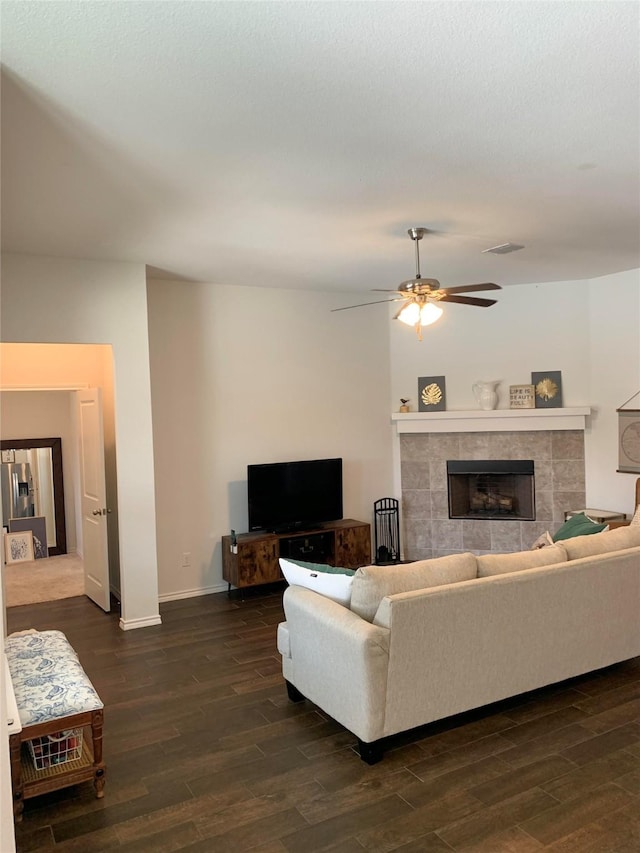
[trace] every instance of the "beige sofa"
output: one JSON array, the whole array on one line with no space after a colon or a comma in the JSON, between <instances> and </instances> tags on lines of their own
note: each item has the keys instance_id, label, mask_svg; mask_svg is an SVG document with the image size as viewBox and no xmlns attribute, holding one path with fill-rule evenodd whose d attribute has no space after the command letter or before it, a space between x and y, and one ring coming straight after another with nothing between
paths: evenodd
<instances>
[{"instance_id":1,"label":"beige sofa","mask_svg":"<svg viewBox=\"0 0 640 853\"><path fill-rule=\"evenodd\" d=\"M640 655L640 525L575 538L535 551L498 555L460 554L391 567L361 567L354 575L349 608L304 587L288 586L283 597L286 620L278 627L278 647L291 700L308 699L358 737L361 758L371 764L381 759L387 737L434 721Z\"/></svg>"}]
</instances>

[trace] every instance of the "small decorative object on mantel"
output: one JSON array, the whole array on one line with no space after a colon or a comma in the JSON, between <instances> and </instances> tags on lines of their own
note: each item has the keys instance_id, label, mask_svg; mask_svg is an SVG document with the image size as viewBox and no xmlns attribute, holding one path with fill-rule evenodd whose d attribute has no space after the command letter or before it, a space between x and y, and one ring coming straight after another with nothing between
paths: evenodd
<instances>
[{"instance_id":1,"label":"small decorative object on mantel","mask_svg":"<svg viewBox=\"0 0 640 853\"><path fill-rule=\"evenodd\" d=\"M623 408L629 403L640 395L640 390L617 409L619 420L618 424L619 444L619 465L616 472L640 474L640 409Z\"/></svg>"},{"instance_id":2,"label":"small decorative object on mantel","mask_svg":"<svg viewBox=\"0 0 640 853\"><path fill-rule=\"evenodd\" d=\"M400 398L400 402L401 404L399 410L400 413L408 413L410 410L410 406L408 405L410 401L410 398Z\"/></svg>"},{"instance_id":3,"label":"small decorative object on mantel","mask_svg":"<svg viewBox=\"0 0 640 853\"><path fill-rule=\"evenodd\" d=\"M501 380L479 381L472 384L472 389L477 402L482 410L491 410L495 409L498 401L498 395L496 389Z\"/></svg>"},{"instance_id":4,"label":"small decorative object on mantel","mask_svg":"<svg viewBox=\"0 0 640 853\"><path fill-rule=\"evenodd\" d=\"M432 376L430 377L419 377L418 384L419 412L446 411L446 397L445 376Z\"/></svg>"},{"instance_id":5,"label":"small decorative object on mantel","mask_svg":"<svg viewBox=\"0 0 640 853\"><path fill-rule=\"evenodd\" d=\"M535 408L535 386L531 384L523 385L510 385L510 409L524 409Z\"/></svg>"},{"instance_id":6,"label":"small decorative object on mantel","mask_svg":"<svg viewBox=\"0 0 640 853\"><path fill-rule=\"evenodd\" d=\"M563 406L562 395L562 386L561 371L547 371L545 372L532 372L531 377L531 382L534 386L535 390L535 408L560 408Z\"/></svg>"}]
</instances>

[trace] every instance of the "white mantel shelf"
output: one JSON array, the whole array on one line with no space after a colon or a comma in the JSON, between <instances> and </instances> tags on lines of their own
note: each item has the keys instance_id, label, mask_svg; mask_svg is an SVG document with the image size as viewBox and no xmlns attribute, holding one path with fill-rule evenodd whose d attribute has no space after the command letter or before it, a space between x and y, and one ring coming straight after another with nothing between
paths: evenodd
<instances>
[{"instance_id":1,"label":"white mantel shelf","mask_svg":"<svg viewBox=\"0 0 640 853\"><path fill-rule=\"evenodd\" d=\"M591 414L591 407L576 407L572 408L482 410L470 411L457 411L393 413L392 418L398 433L435 433L470 432L533 431L568 430L585 430L587 417Z\"/></svg>"}]
</instances>

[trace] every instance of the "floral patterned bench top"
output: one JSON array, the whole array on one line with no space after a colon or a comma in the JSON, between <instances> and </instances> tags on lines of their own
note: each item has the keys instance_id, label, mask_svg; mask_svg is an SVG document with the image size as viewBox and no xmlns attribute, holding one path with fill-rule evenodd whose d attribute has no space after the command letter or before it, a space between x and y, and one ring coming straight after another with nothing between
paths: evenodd
<instances>
[{"instance_id":1,"label":"floral patterned bench top","mask_svg":"<svg viewBox=\"0 0 640 853\"><path fill-rule=\"evenodd\" d=\"M83 712L101 709L103 704L83 669L76 653L62 632L53 630L40 632L31 630L9 635L5 642L5 649L21 723L23 727Z\"/></svg>"}]
</instances>

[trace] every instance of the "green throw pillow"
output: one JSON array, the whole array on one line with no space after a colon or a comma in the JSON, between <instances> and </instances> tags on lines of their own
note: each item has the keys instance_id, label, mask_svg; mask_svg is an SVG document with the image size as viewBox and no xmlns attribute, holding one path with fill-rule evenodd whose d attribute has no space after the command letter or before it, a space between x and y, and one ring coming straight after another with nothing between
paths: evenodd
<instances>
[{"instance_id":1,"label":"green throw pillow","mask_svg":"<svg viewBox=\"0 0 640 853\"><path fill-rule=\"evenodd\" d=\"M558 530L553 537L553 541L556 542L579 536L602 532L608 526L605 524L599 524L592 521L583 513L579 513L569 518Z\"/></svg>"}]
</instances>

